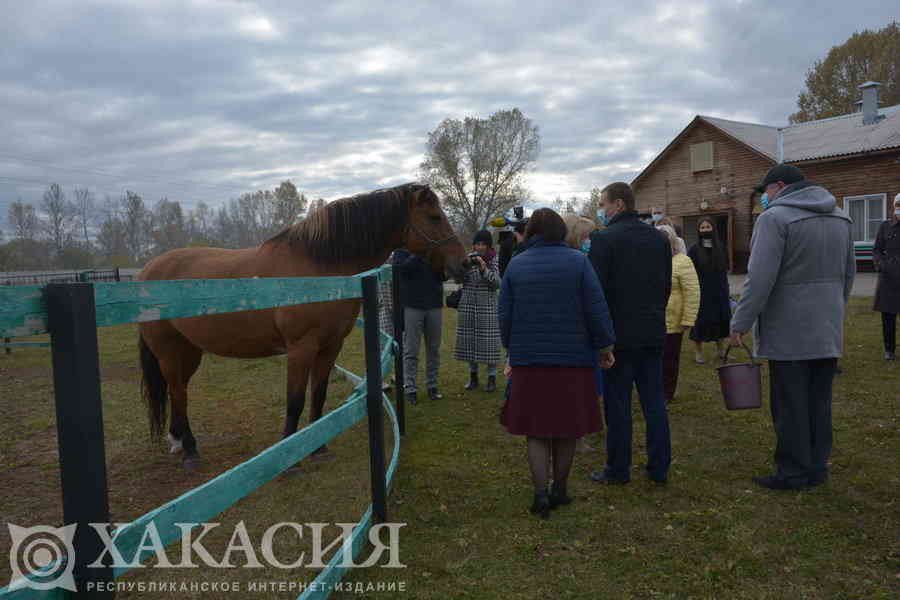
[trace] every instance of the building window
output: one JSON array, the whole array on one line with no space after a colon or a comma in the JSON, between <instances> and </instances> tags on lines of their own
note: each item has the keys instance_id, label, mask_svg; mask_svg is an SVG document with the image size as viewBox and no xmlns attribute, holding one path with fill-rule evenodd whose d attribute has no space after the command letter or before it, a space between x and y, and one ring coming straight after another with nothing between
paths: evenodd
<instances>
[{"instance_id":1,"label":"building window","mask_svg":"<svg viewBox=\"0 0 900 600\"><path fill-rule=\"evenodd\" d=\"M690 145L690 152L691 166L692 174L701 171L712 170L714 162L713 157L713 142L705 142Z\"/></svg>"},{"instance_id":2,"label":"building window","mask_svg":"<svg viewBox=\"0 0 900 600\"><path fill-rule=\"evenodd\" d=\"M844 207L853 222L853 238L855 242L873 242L881 224L885 219L886 194L874 194L870 195L844 197Z\"/></svg>"}]
</instances>

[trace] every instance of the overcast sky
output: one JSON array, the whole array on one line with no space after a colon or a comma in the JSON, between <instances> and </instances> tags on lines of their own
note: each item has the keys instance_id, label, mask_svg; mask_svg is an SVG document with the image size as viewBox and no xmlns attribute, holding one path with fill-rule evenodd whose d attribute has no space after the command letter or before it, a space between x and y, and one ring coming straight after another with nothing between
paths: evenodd
<instances>
[{"instance_id":1,"label":"overcast sky","mask_svg":"<svg viewBox=\"0 0 900 600\"><path fill-rule=\"evenodd\" d=\"M618 180L629 181L697 114L782 125L794 110L807 68L858 29L882 27L900 15L896 1L826 1L817 3L737 0L654 2L477 1L395 2L108 1L4 2L0 31L0 224L5 220L8 203L18 197L36 204L49 182L59 182L68 193L75 186L88 186L100 199L134 189L152 203L164 195L189 206L200 200L213 204L290 179L308 196L330 199L416 179L427 134L445 117L486 116L496 110L518 107L541 128L542 152L529 183L540 205L558 196L586 196L590 188Z\"/></svg>"}]
</instances>

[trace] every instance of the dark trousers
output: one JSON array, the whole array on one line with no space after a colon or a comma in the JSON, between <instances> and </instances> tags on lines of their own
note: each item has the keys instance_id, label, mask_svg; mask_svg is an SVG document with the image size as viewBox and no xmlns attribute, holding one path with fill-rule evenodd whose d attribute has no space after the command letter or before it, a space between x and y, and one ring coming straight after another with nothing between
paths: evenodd
<instances>
[{"instance_id":1,"label":"dark trousers","mask_svg":"<svg viewBox=\"0 0 900 600\"><path fill-rule=\"evenodd\" d=\"M882 313L883 328L884 346L886 352L896 352L896 314L888 313Z\"/></svg>"},{"instance_id":2,"label":"dark trousers","mask_svg":"<svg viewBox=\"0 0 900 600\"><path fill-rule=\"evenodd\" d=\"M606 439L607 457L606 473L608 477L626 481L630 479L632 433L632 420L631 399L632 387L636 385L646 424L646 441L648 456L647 470L650 477L657 480L666 480L671 460L671 442L667 410L663 389L663 348L633 350L615 350L615 367L606 371L604 377L604 411L608 430Z\"/></svg>"},{"instance_id":3,"label":"dark trousers","mask_svg":"<svg viewBox=\"0 0 900 600\"><path fill-rule=\"evenodd\" d=\"M838 359L822 359L803 361L770 361L770 407L777 440L775 453L776 475L792 483L803 484L811 478L827 477L827 463L832 447L832 385Z\"/></svg>"},{"instance_id":4,"label":"dark trousers","mask_svg":"<svg viewBox=\"0 0 900 600\"><path fill-rule=\"evenodd\" d=\"M670 402L674 398L677 387L680 365L680 361L682 345L683 333L671 333L666 336L663 359L663 379L664 395L666 402Z\"/></svg>"}]
</instances>

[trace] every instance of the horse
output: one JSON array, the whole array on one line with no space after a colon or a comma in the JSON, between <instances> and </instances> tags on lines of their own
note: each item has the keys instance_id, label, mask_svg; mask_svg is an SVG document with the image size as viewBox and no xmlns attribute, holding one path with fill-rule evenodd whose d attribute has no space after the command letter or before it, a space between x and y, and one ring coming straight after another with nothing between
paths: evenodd
<instances>
[{"instance_id":1,"label":"horse","mask_svg":"<svg viewBox=\"0 0 900 600\"><path fill-rule=\"evenodd\" d=\"M287 354L287 399L283 438L295 433L304 408L308 383L312 399L309 423L321 418L330 374L347 335L353 330L362 302L356 299L140 323L139 348L142 371L142 395L148 407L151 437L161 437L166 421L167 401L171 401L171 416L168 434L171 453L183 452L183 466L191 470L202 464L187 416L187 384L200 366L203 353L247 359ZM298 223L290 225L257 247L244 249L186 248L171 250L150 261L137 276L139 281L197 279L348 276L383 265L392 251L402 247L425 258L435 271L458 277L466 255L433 191L427 185L411 183L336 200L319 207ZM313 453L313 459L333 456L325 444Z\"/></svg>"}]
</instances>

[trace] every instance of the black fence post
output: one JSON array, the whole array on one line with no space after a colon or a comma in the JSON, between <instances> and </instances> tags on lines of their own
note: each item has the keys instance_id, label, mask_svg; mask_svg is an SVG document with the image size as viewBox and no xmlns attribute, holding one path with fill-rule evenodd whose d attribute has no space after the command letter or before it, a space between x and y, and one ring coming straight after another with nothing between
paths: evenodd
<instances>
[{"instance_id":1,"label":"black fence post","mask_svg":"<svg viewBox=\"0 0 900 600\"><path fill-rule=\"evenodd\" d=\"M114 591L97 591L98 584L106 589L113 580L113 573L109 563L102 568L87 567L103 554L105 546L89 523L109 523L109 510L100 383L99 356L93 284L83 283L70 284L48 284L45 289L49 331L51 336L53 373L64 518L65 525L77 524L73 542L74 556L69 559L74 561L73 575L79 591L71 597L81 599L114 598Z\"/></svg>"},{"instance_id":2,"label":"black fence post","mask_svg":"<svg viewBox=\"0 0 900 600\"><path fill-rule=\"evenodd\" d=\"M382 385L378 307L378 276L369 276L362 278L365 352L366 364L367 401L373 514L379 522L387 522L386 506L386 479L384 453L384 432L383 428Z\"/></svg>"},{"instance_id":3,"label":"black fence post","mask_svg":"<svg viewBox=\"0 0 900 600\"><path fill-rule=\"evenodd\" d=\"M404 380L404 362L403 358L404 350L404 332L405 326L404 309L401 302L400 293L401 282L399 271L395 266L392 270L392 292L393 326L394 337L397 343L395 358L395 400L400 436L405 435L405 403Z\"/></svg>"}]
</instances>

